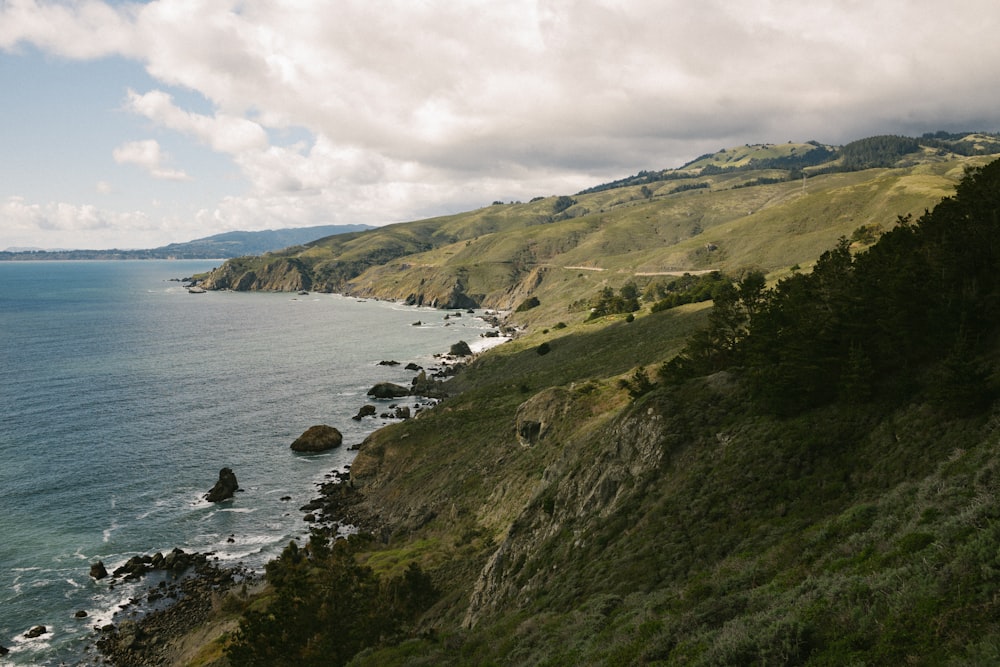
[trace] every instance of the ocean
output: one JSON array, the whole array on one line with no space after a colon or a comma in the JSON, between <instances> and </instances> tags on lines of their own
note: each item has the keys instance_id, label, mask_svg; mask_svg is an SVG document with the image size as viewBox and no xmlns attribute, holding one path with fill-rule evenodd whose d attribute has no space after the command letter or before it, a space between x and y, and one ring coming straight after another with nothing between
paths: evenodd
<instances>
[{"instance_id":1,"label":"ocean","mask_svg":"<svg viewBox=\"0 0 1000 667\"><path fill-rule=\"evenodd\" d=\"M143 581L115 586L89 577L89 565L101 559L110 572L132 556L180 549L214 553L222 565L242 564L258 570L290 540L309 534L298 507L317 496L316 485L351 462L353 446L387 419L352 420L375 382L409 383L414 373L403 368L410 361L429 369L440 365L434 357L462 339L481 350L490 324L475 315L452 313L334 295L215 292L191 295L178 280L218 265L218 261L114 261L110 262L0 262L0 645L8 649L0 665L92 665L94 629L119 618L119 607L151 585ZM344 447L316 455L299 455L288 449L292 441L313 424L329 424L344 433ZM224 466L233 469L242 490L230 501L211 505L203 499ZM48 632L31 640L24 635L41 624Z\"/></svg>"}]
</instances>

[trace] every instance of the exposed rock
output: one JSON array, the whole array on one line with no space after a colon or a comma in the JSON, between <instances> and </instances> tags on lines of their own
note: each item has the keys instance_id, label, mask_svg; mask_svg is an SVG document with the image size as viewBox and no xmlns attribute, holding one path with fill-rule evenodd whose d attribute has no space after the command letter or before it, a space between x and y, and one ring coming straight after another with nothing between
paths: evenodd
<instances>
[{"instance_id":1,"label":"exposed rock","mask_svg":"<svg viewBox=\"0 0 1000 667\"><path fill-rule=\"evenodd\" d=\"M48 632L47 628L43 625L38 625L29 630L24 636L25 638L32 639L36 638L47 633Z\"/></svg>"},{"instance_id":2,"label":"exposed rock","mask_svg":"<svg viewBox=\"0 0 1000 667\"><path fill-rule=\"evenodd\" d=\"M210 502L218 502L232 497L239 488L236 476L230 468L227 467L220 469L219 478L215 485L204 498Z\"/></svg>"},{"instance_id":3,"label":"exposed rock","mask_svg":"<svg viewBox=\"0 0 1000 667\"><path fill-rule=\"evenodd\" d=\"M542 423L537 421L529 420L522 420L517 423L517 431L518 439L521 445L527 447L537 443L542 430Z\"/></svg>"},{"instance_id":4,"label":"exposed rock","mask_svg":"<svg viewBox=\"0 0 1000 667\"><path fill-rule=\"evenodd\" d=\"M9 653L9 649L5 648L7 647L0 646L0 656L3 656L8 654Z\"/></svg>"},{"instance_id":5,"label":"exposed rock","mask_svg":"<svg viewBox=\"0 0 1000 667\"><path fill-rule=\"evenodd\" d=\"M375 406L368 404L361 407L356 415L352 419L359 421L363 418L369 416L374 416L377 411Z\"/></svg>"},{"instance_id":6,"label":"exposed rock","mask_svg":"<svg viewBox=\"0 0 1000 667\"><path fill-rule=\"evenodd\" d=\"M444 388L444 384L440 381L428 378L426 372L422 370L413 380L410 393L415 396L419 396L427 398L441 399L446 398L448 394Z\"/></svg>"},{"instance_id":7,"label":"exposed rock","mask_svg":"<svg viewBox=\"0 0 1000 667\"><path fill-rule=\"evenodd\" d=\"M137 579L147 573L151 568L151 557L137 555L128 559L125 563L114 570L115 577L124 576L126 580L130 580Z\"/></svg>"},{"instance_id":8,"label":"exposed rock","mask_svg":"<svg viewBox=\"0 0 1000 667\"><path fill-rule=\"evenodd\" d=\"M406 406L396 407L394 415L396 419L409 419L411 416L411 411L409 407Z\"/></svg>"},{"instance_id":9,"label":"exposed rock","mask_svg":"<svg viewBox=\"0 0 1000 667\"><path fill-rule=\"evenodd\" d=\"M74 615L75 618L84 618L88 617L88 612L84 610L78 610Z\"/></svg>"},{"instance_id":10,"label":"exposed rock","mask_svg":"<svg viewBox=\"0 0 1000 667\"><path fill-rule=\"evenodd\" d=\"M385 382L374 385L366 394L377 399L389 399L403 397L410 394L410 389L397 384Z\"/></svg>"},{"instance_id":11,"label":"exposed rock","mask_svg":"<svg viewBox=\"0 0 1000 667\"><path fill-rule=\"evenodd\" d=\"M378 365L383 366L396 366L400 364L400 362L393 360L383 360L378 363Z\"/></svg>"},{"instance_id":12,"label":"exposed rock","mask_svg":"<svg viewBox=\"0 0 1000 667\"><path fill-rule=\"evenodd\" d=\"M472 351L468 344L464 341L459 341L452 345L449 352L451 356L457 356L461 357L466 356L472 356Z\"/></svg>"},{"instance_id":13,"label":"exposed rock","mask_svg":"<svg viewBox=\"0 0 1000 667\"><path fill-rule=\"evenodd\" d=\"M315 453L324 451L338 447L342 444L343 440L342 434L336 428L326 425L314 425L308 429L291 444L291 449L297 452Z\"/></svg>"},{"instance_id":14,"label":"exposed rock","mask_svg":"<svg viewBox=\"0 0 1000 667\"><path fill-rule=\"evenodd\" d=\"M129 619L104 626L96 643L97 648L105 659L99 664L127 665L136 667L159 666L169 664L192 664L189 659L181 660L181 643L187 634L203 626L211 617L223 598L238 595L233 589L237 583L256 585L248 572L241 569L221 569L212 564L202 562L197 564L196 575L183 577L172 583L161 582L146 598L150 603L167 598L174 600L169 605L150 611L137 620ZM141 605L141 599L132 600L131 605ZM245 594L239 594L239 599L247 599Z\"/></svg>"},{"instance_id":15,"label":"exposed rock","mask_svg":"<svg viewBox=\"0 0 1000 667\"><path fill-rule=\"evenodd\" d=\"M422 367L413 362L409 362L405 367L406 370L413 371L418 371L422 370Z\"/></svg>"},{"instance_id":16,"label":"exposed rock","mask_svg":"<svg viewBox=\"0 0 1000 667\"><path fill-rule=\"evenodd\" d=\"M95 563L91 564L89 574L92 577L96 580L102 579L108 576L108 573L105 566L102 561L98 561Z\"/></svg>"}]
</instances>

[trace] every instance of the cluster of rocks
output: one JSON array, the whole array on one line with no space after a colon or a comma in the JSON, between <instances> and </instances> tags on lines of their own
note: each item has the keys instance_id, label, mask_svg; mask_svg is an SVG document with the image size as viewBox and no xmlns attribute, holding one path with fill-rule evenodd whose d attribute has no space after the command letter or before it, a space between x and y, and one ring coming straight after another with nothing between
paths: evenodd
<instances>
[{"instance_id":1,"label":"cluster of rocks","mask_svg":"<svg viewBox=\"0 0 1000 667\"><path fill-rule=\"evenodd\" d=\"M160 552L150 555L137 555L130 558L122 565L114 569L112 574L114 578L121 577L126 581L136 580L152 571L160 571L180 575L192 567L206 564L212 553L188 553L179 548L175 548L165 555ZM109 575L105 565L102 561L97 561L90 566L90 576L96 580L104 579Z\"/></svg>"},{"instance_id":2,"label":"cluster of rocks","mask_svg":"<svg viewBox=\"0 0 1000 667\"><path fill-rule=\"evenodd\" d=\"M96 647L111 664L144 667L173 663L170 642L194 630L209 620L222 598L238 585L245 589L247 585L255 583L254 574L242 568L221 568L212 563L200 563L192 575L171 584L163 582L148 591L145 601L151 603L167 597L172 601L168 606L154 610L138 618L138 606L144 601L134 598L130 604L131 609L123 608L122 613L129 612L132 617L101 627Z\"/></svg>"},{"instance_id":3,"label":"cluster of rocks","mask_svg":"<svg viewBox=\"0 0 1000 667\"><path fill-rule=\"evenodd\" d=\"M358 511L362 499L361 492L354 487L350 479L349 466L343 471L335 471L327 475L328 481L317 484L319 495L298 509L306 513L302 519L315 525L314 530L318 528L335 535L341 526L349 526L359 531L375 533L380 524L372 517Z\"/></svg>"}]
</instances>

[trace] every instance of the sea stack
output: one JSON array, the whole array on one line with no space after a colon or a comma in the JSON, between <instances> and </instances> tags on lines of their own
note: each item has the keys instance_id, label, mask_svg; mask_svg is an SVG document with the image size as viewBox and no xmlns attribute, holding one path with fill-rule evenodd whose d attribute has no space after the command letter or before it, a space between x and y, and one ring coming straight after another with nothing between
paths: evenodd
<instances>
[{"instance_id":1,"label":"sea stack","mask_svg":"<svg viewBox=\"0 0 1000 667\"><path fill-rule=\"evenodd\" d=\"M220 470L218 480L214 486L205 497L209 502L218 502L232 497L239 488L236 476L230 468L226 467Z\"/></svg>"},{"instance_id":2,"label":"sea stack","mask_svg":"<svg viewBox=\"0 0 1000 667\"><path fill-rule=\"evenodd\" d=\"M342 444L343 440L341 432L335 428L327 425L316 425L311 427L291 444L291 449L296 452L311 453L321 452L338 447Z\"/></svg>"}]
</instances>

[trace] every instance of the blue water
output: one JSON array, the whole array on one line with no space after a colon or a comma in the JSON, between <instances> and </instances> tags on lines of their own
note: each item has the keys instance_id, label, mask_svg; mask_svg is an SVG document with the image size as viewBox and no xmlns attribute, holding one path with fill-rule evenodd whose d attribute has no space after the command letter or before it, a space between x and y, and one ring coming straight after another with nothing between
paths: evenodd
<instances>
[{"instance_id":1,"label":"blue water","mask_svg":"<svg viewBox=\"0 0 1000 667\"><path fill-rule=\"evenodd\" d=\"M471 315L445 320L443 312L338 296L218 292L191 294L170 278L183 278L218 264L204 261L153 261L145 262L0 262L0 647L11 649L0 665L80 664L88 660L93 628L109 622L118 606L146 587L142 584L110 586L89 578L89 564L102 559L110 571L133 555L180 549L216 553L222 562L258 568L287 542L308 532L298 507L316 496L316 483L351 461L350 447L383 422L352 420L375 381L409 382L414 373L377 363L389 359L434 367L434 357L461 339L474 345L489 325ZM295 455L288 445L309 426L321 423L333 425L344 433L345 447L315 456ZM228 502L212 506L202 499L225 466L233 469L244 491ZM35 625L45 625L50 632L30 641L22 636ZM85 619L74 618L76 610L88 611Z\"/></svg>"}]
</instances>

